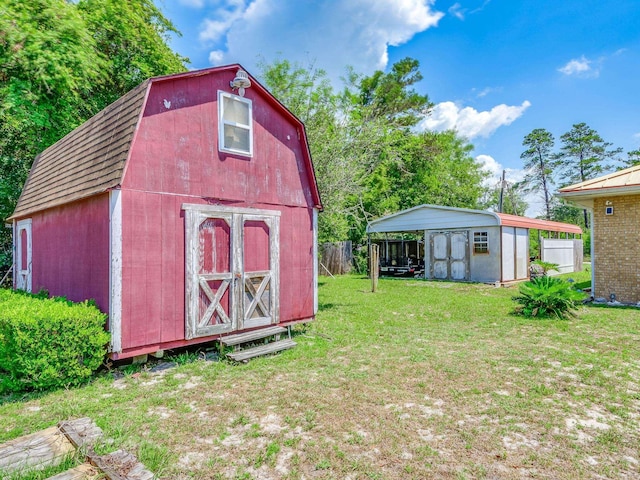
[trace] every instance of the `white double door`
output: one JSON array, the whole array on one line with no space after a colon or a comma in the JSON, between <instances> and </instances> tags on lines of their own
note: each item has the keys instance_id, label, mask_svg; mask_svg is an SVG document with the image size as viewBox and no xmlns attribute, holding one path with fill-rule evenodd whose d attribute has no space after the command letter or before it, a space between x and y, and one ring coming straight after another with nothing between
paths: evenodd
<instances>
[{"instance_id":1,"label":"white double door","mask_svg":"<svg viewBox=\"0 0 640 480\"><path fill-rule=\"evenodd\" d=\"M186 339L202 337L278 323L279 307L279 228L280 212L276 211L217 206L188 205L183 205L186 215Z\"/></svg>"},{"instance_id":2,"label":"white double door","mask_svg":"<svg viewBox=\"0 0 640 480\"><path fill-rule=\"evenodd\" d=\"M430 276L435 279L462 280L469 280L469 244L467 231L446 231L444 232L435 232L430 234Z\"/></svg>"}]
</instances>

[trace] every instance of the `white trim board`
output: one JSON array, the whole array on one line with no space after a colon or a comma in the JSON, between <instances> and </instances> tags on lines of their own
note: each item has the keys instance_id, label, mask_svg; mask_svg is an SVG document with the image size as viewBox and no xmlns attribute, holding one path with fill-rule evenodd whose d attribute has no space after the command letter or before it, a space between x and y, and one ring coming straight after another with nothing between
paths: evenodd
<instances>
[{"instance_id":1,"label":"white trim board","mask_svg":"<svg viewBox=\"0 0 640 480\"><path fill-rule=\"evenodd\" d=\"M110 283L109 329L111 336L111 351L118 353L122 351L122 212L121 191L117 189L110 191Z\"/></svg>"}]
</instances>

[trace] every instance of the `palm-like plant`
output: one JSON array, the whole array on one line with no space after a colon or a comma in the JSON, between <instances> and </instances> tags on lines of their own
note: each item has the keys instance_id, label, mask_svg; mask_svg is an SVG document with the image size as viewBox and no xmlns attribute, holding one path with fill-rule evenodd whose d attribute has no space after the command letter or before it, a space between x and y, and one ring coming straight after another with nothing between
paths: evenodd
<instances>
[{"instance_id":1,"label":"palm-like plant","mask_svg":"<svg viewBox=\"0 0 640 480\"><path fill-rule=\"evenodd\" d=\"M552 317L565 318L568 316L575 316L575 310L578 304L585 298L584 294L573 289L570 283L558 278L545 276L533 279L520 285L519 290L519 295L512 298L520 304L515 311L529 317Z\"/></svg>"}]
</instances>

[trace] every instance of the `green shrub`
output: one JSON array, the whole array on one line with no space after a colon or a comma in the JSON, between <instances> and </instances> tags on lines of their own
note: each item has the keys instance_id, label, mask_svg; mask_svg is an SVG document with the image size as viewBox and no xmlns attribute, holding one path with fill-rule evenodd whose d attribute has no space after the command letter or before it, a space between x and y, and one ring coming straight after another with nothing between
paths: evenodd
<instances>
[{"instance_id":1,"label":"green shrub","mask_svg":"<svg viewBox=\"0 0 640 480\"><path fill-rule=\"evenodd\" d=\"M38 295L26 295L7 290L0 290L0 393L28 390L43 390L80 384L88 380L104 359L109 336L104 330L106 315L102 313L91 302L73 303L63 298L48 299Z\"/></svg>"},{"instance_id":2,"label":"green shrub","mask_svg":"<svg viewBox=\"0 0 640 480\"><path fill-rule=\"evenodd\" d=\"M516 308L517 312L529 317L548 317L555 316L560 318L564 318L569 315L576 316L574 311L578 304L585 298L584 294L573 289L570 283L558 278L543 276L531 280L520 285L519 290L519 295L512 298L521 305Z\"/></svg>"}]
</instances>

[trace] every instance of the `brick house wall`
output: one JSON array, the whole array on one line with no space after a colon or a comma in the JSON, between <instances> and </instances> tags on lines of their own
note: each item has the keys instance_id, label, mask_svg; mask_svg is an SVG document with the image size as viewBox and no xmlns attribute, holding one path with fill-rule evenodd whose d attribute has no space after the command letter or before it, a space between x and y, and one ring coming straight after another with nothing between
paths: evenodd
<instances>
[{"instance_id":1,"label":"brick house wall","mask_svg":"<svg viewBox=\"0 0 640 480\"><path fill-rule=\"evenodd\" d=\"M616 295L616 300L625 303L640 303L640 195L627 195L623 196L600 197L594 198L593 223L594 258L595 290L595 297L603 297L609 301L611 293ZM606 215L606 206L613 206L613 215Z\"/></svg>"}]
</instances>

